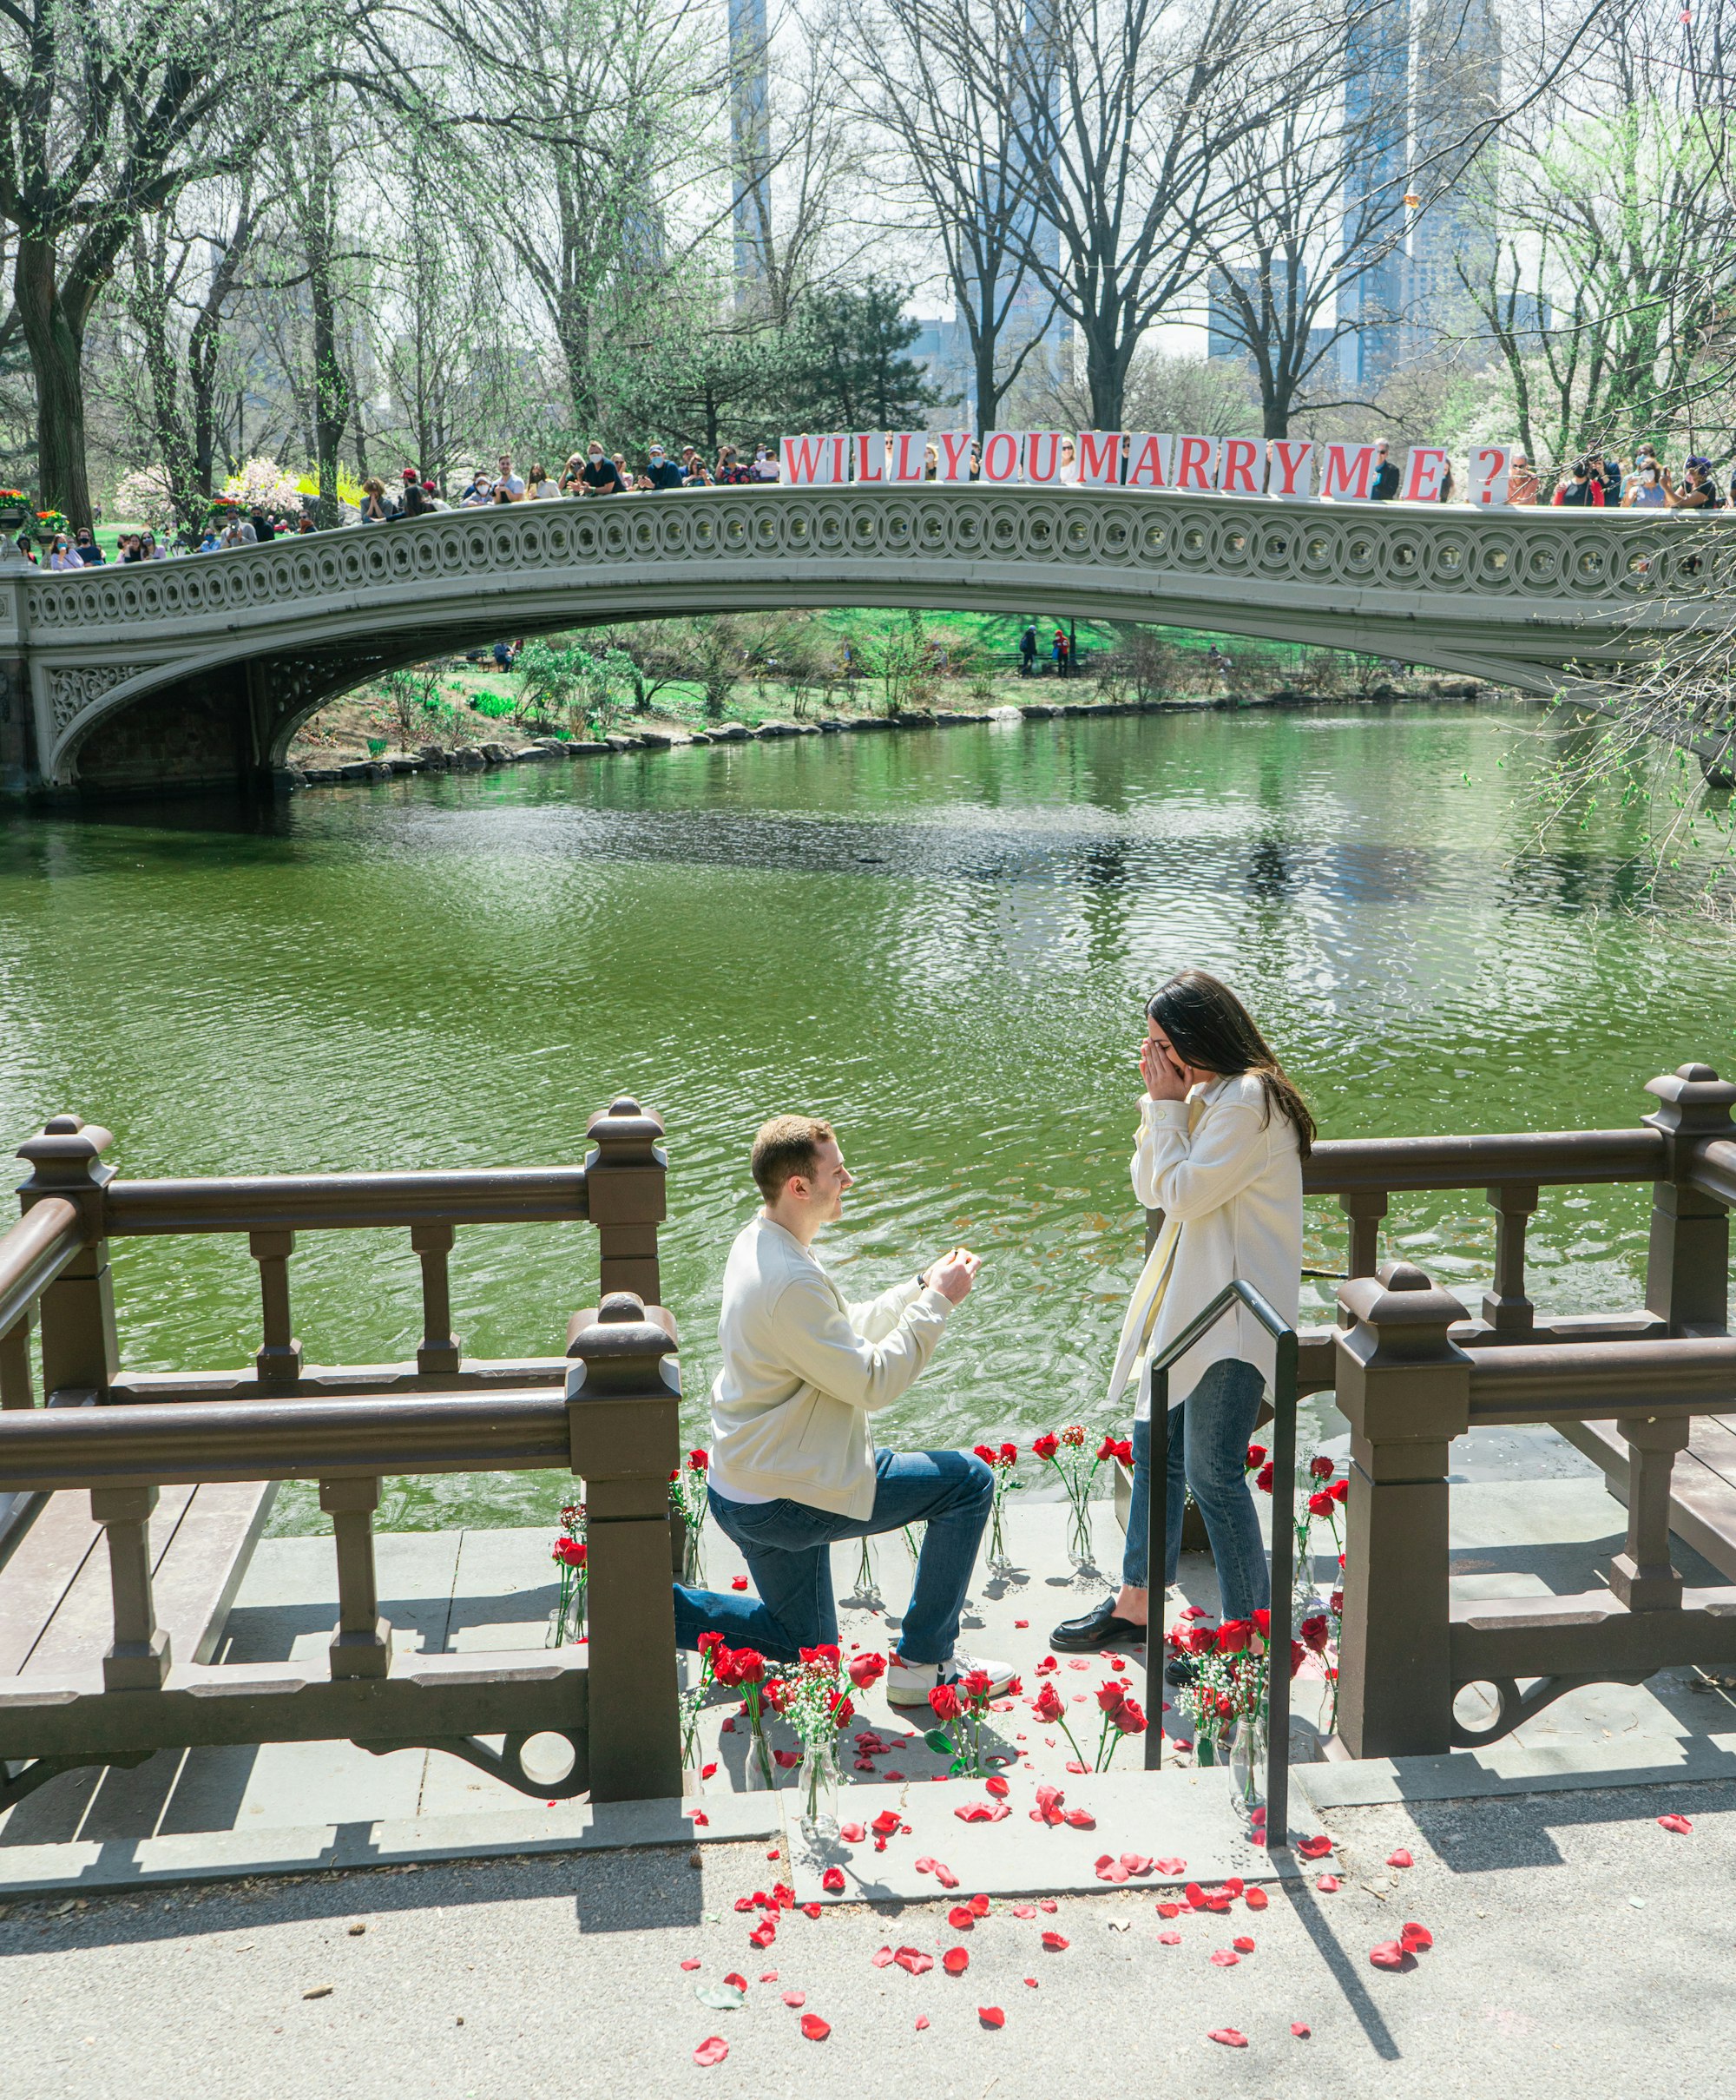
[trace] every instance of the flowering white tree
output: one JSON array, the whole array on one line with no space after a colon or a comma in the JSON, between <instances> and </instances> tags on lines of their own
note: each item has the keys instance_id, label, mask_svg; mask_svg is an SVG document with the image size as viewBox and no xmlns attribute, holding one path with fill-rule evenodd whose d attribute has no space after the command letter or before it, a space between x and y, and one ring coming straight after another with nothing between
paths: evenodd
<instances>
[{"instance_id":1,"label":"flowering white tree","mask_svg":"<svg viewBox=\"0 0 1736 2100\"><path fill-rule=\"evenodd\" d=\"M297 480L277 462L267 458L257 456L246 461L239 471L230 475L223 484L222 494L235 498L245 508L299 516L302 498Z\"/></svg>"},{"instance_id":2,"label":"flowering white tree","mask_svg":"<svg viewBox=\"0 0 1736 2100\"><path fill-rule=\"evenodd\" d=\"M174 497L168 468L159 464L128 473L118 482L115 497L115 513L122 521L139 521L158 534L167 534L177 522Z\"/></svg>"}]
</instances>

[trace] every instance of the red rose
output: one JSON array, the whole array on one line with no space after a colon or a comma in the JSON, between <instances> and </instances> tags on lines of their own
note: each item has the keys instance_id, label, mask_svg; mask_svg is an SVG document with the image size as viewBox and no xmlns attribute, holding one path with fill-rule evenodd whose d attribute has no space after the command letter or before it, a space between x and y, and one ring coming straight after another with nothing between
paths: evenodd
<instances>
[{"instance_id":1,"label":"red rose","mask_svg":"<svg viewBox=\"0 0 1736 2100\"><path fill-rule=\"evenodd\" d=\"M1299 1669L1305 1652L1302 1643L1293 1638L1291 1642L1291 1662L1290 1674L1293 1678Z\"/></svg>"},{"instance_id":2,"label":"red rose","mask_svg":"<svg viewBox=\"0 0 1736 2100\"><path fill-rule=\"evenodd\" d=\"M1215 1702L1215 1712L1220 1718L1226 1719L1233 1717L1235 1710L1233 1702L1227 1695L1220 1694Z\"/></svg>"},{"instance_id":3,"label":"red rose","mask_svg":"<svg viewBox=\"0 0 1736 2100\"><path fill-rule=\"evenodd\" d=\"M1249 1622L1244 1620L1225 1621L1217 1629L1216 1644L1219 1653L1235 1654L1244 1651L1247 1648L1252 1629Z\"/></svg>"},{"instance_id":4,"label":"red rose","mask_svg":"<svg viewBox=\"0 0 1736 2100\"><path fill-rule=\"evenodd\" d=\"M1323 1481L1331 1479L1336 1470L1335 1462L1329 1457L1317 1455L1310 1461L1309 1472L1314 1478Z\"/></svg>"},{"instance_id":5,"label":"red rose","mask_svg":"<svg viewBox=\"0 0 1736 2100\"><path fill-rule=\"evenodd\" d=\"M1255 1471L1266 1461L1267 1455L1266 1447L1253 1444L1247 1445L1245 1464L1246 1471Z\"/></svg>"},{"instance_id":6,"label":"red rose","mask_svg":"<svg viewBox=\"0 0 1736 2100\"><path fill-rule=\"evenodd\" d=\"M833 1723L839 1728L845 1728L854 1716L853 1704L848 1696L839 1692L835 1692L828 1695Z\"/></svg>"},{"instance_id":7,"label":"red rose","mask_svg":"<svg viewBox=\"0 0 1736 2100\"><path fill-rule=\"evenodd\" d=\"M1202 1654L1209 1651L1215 1646L1215 1634L1213 1629L1196 1624L1187 1630L1186 1636L1187 1643L1191 1651L1195 1654Z\"/></svg>"},{"instance_id":8,"label":"red rose","mask_svg":"<svg viewBox=\"0 0 1736 2100\"><path fill-rule=\"evenodd\" d=\"M1273 1465L1268 1461L1259 1470L1256 1477L1256 1485L1260 1491L1269 1494L1272 1492L1273 1485Z\"/></svg>"},{"instance_id":9,"label":"red rose","mask_svg":"<svg viewBox=\"0 0 1736 2100\"><path fill-rule=\"evenodd\" d=\"M1311 1514L1317 1517L1331 1517L1335 1507L1334 1498L1329 1491L1320 1490L1309 1494L1307 1507Z\"/></svg>"},{"instance_id":10,"label":"red rose","mask_svg":"<svg viewBox=\"0 0 1736 2100\"><path fill-rule=\"evenodd\" d=\"M762 1695L773 1712L782 1714L788 1695L788 1688L782 1679L774 1677L766 1681L762 1689Z\"/></svg>"},{"instance_id":11,"label":"red rose","mask_svg":"<svg viewBox=\"0 0 1736 2100\"><path fill-rule=\"evenodd\" d=\"M1318 1654L1324 1654L1329 1642L1329 1623L1325 1614L1314 1614L1304 1619L1299 1629L1301 1636L1308 1649Z\"/></svg>"},{"instance_id":12,"label":"red rose","mask_svg":"<svg viewBox=\"0 0 1736 2100\"><path fill-rule=\"evenodd\" d=\"M1349 1491L1349 1483L1347 1478L1341 1478L1334 1482L1329 1491L1334 1501L1343 1504L1347 1501Z\"/></svg>"},{"instance_id":13,"label":"red rose","mask_svg":"<svg viewBox=\"0 0 1736 2100\"><path fill-rule=\"evenodd\" d=\"M800 1660L806 1664L829 1664L835 1669L840 1662L840 1649L836 1644L824 1643L812 1648L802 1647L799 1650Z\"/></svg>"},{"instance_id":14,"label":"red rose","mask_svg":"<svg viewBox=\"0 0 1736 2100\"><path fill-rule=\"evenodd\" d=\"M708 1455L703 1449L693 1449L688 1455L687 1464L690 1470L703 1472L708 1469Z\"/></svg>"},{"instance_id":15,"label":"red rose","mask_svg":"<svg viewBox=\"0 0 1736 2100\"><path fill-rule=\"evenodd\" d=\"M993 1448L984 1445L979 1444L973 1447L973 1455L991 1466L996 1463L996 1454Z\"/></svg>"},{"instance_id":16,"label":"red rose","mask_svg":"<svg viewBox=\"0 0 1736 2100\"><path fill-rule=\"evenodd\" d=\"M1329 1599L1329 1609L1333 1615L1342 1617L1344 1608L1344 1591L1340 1589L1333 1590Z\"/></svg>"},{"instance_id":17,"label":"red rose","mask_svg":"<svg viewBox=\"0 0 1736 2100\"><path fill-rule=\"evenodd\" d=\"M1052 1432L1048 1432L1035 1440L1032 1446L1033 1455L1045 1463L1053 1460L1059 1448L1059 1438Z\"/></svg>"},{"instance_id":18,"label":"red rose","mask_svg":"<svg viewBox=\"0 0 1736 2100\"><path fill-rule=\"evenodd\" d=\"M1130 1698L1125 1698L1109 1714L1110 1723L1122 1735L1137 1735L1144 1732L1147 1726L1146 1715L1136 1702Z\"/></svg>"},{"instance_id":19,"label":"red rose","mask_svg":"<svg viewBox=\"0 0 1736 2100\"><path fill-rule=\"evenodd\" d=\"M553 1550L553 1557L556 1560L571 1567L582 1569L586 1566L588 1551L586 1541L570 1537L562 1537L556 1542Z\"/></svg>"},{"instance_id":20,"label":"red rose","mask_svg":"<svg viewBox=\"0 0 1736 2100\"><path fill-rule=\"evenodd\" d=\"M869 1689L885 1673L886 1659L879 1653L867 1653L852 1657L848 1666L848 1674L852 1682L860 1689Z\"/></svg>"},{"instance_id":21,"label":"red rose","mask_svg":"<svg viewBox=\"0 0 1736 2100\"><path fill-rule=\"evenodd\" d=\"M1255 1629L1262 1638L1270 1636L1271 1614L1268 1609L1257 1609L1253 1615L1253 1623Z\"/></svg>"},{"instance_id":22,"label":"red rose","mask_svg":"<svg viewBox=\"0 0 1736 2100\"><path fill-rule=\"evenodd\" d=\"M1106 1432L1097 1450L1096 1458L1099 1463L1112 1459L1116 1456L1118 1447L1115 1439Z\"/></svg>"},{"instance_id":23,"label":"red rose","mask_svg":"<svg viewBox=\"0 0 1736 2100\"><path fill-rule=\"evenodd\" d=\"M1016 1445L1011 1442L1004 1442L1000 1445L999 1457L1001 1463L1009 1467L1016 1465L1018 1458L1018 1450Z\"/></svg>"},{"instance_id":24,"label":"red rose","mask_svg":"<svg viewBox=\"0 0 1736 2100\"><path fill-rule=\"evenodd\" d=\"M989 1674L979 1669L968 1673L963 1680L963 1689L971 1700L987 1699L992 1689L992 1680Z\"/></svg>"},{"instance_id":25,"label":"red rose","mask_svg":"<svg viewBox=\"0 0 1736 2100\"><path fill-rule=\"evenodd\" d=\"M1126 1688L1117 1680L1108 1680L1098 1688L1095 1696L1100 1708L1104 1713L1112 1713L1122 1702Z\"/></svg>"},{"instance_id":26,"label":"red rose","mask_svg":"<svg viewBox=\"0 0 1736 2100\"><path fill-rule=\"evenodd\" d=\"M1042 1687L1037 1697L1032 1704L1032 1712L1039 1720L1051 1724L1062 1718L1064 1710L1053 1683L1046 1682Z\"/></svg>"},{"instance_id":27,"label":"red rose","mask_svg":"<svg viewBox=\"0 0 1736 2100\"><path fill-rule=\"evenodd\" d=\"M957 1719L962 1712L962 1705L957 1689L953 1684L938 1684L929 1695L928 1702L937 1720L945 1721Z\"/></svg>"}]
</instances>

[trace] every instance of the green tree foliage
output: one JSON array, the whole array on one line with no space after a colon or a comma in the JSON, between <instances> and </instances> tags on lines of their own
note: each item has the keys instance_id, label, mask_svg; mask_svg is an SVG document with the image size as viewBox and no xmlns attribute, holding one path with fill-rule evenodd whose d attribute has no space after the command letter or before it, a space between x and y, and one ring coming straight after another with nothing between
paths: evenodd
<instances>
[{"instance_id":1,"label":"green tree foliage","mask_svg":"<svg viewBox=\"0 0 1736 2100\"><path fill-rule=\"evenodd\" d=\"M888 430L921 425L927 410L940 404L942 393L926 382L921 365L906 354L920 332L918 324L904 317L903 289L890 280L871 276L860 288L815 291L803 304L795 319L791 394L786 406L787 428L825 431Z\"/></svg>"}]
</instances>

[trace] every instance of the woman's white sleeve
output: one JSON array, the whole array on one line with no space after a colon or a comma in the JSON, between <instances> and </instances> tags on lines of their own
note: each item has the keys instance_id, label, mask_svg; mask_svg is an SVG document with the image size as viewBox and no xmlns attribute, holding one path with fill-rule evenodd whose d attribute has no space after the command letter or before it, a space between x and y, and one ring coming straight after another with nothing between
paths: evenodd
<instances>
[{"instance_id":1,"label":"woman's white sleeve","mask_svg":"<svg viewBox=\"0 0 1736 2100\"><path fill-rule=\"evenodd\" d=\"M1256 1179L1268 1162L1269 1130L1260 1109L1240 1103L1220 1103L1211 1107L1190 1137L1185 1103L1150 1103L1133 1162L1134 1194L1147 1208L1160 1208L1179 1222L1206 1215L1228 1201Z\"/></svg>"}]
</instances>

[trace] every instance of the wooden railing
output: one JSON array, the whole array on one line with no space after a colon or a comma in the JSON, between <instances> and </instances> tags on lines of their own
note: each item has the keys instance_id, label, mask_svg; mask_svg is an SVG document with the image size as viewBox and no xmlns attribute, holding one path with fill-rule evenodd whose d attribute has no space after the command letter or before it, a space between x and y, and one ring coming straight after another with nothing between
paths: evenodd
<instances>
[{"instance_id":1,"label":"wooden railing","mask_svg":"<svg viewBox=\"0 0 1736 2100\"><path fill-rule=\"evenodd\" d=\"M108 1546L114 1639L77 1682L0 1679L0 1807L75 1765L135 1762L159 1748L347 1737L377 1751L421 1742L454 1752L530 1794L614 1800L681 1791L667 1482L678 1450L675 1326L658 1303L657 1228L666 1213L661 1122L624 1097L591 1122L585 1165L515 1170L126 1182L102 1162L110 1134L66 1116L21 1148L33 1171L20 1192L24 1218L0 1240L0 1561L50 1492L84 1491ZM589 1646L536 1655L393 1657L391 1628L379 1615L372 1526L385 1476L567 1467L583 1478L589 1518ZM162 1487L312 1479L333 1526L340 1610L323 1681L300 1663L227 1668L177 1659L155 1610L148 1526ZM260 1274L262 1338L252 1371L122 1374L107 1247L113 1235L246 1232ZM465 1359L451 1328L448 1261L462 1226L589 1220L600 1241L600 1310L576 1317L564 1354L483 1364ZM289 1265L299 1229L404 1229L422 1267L424 1336L413 1364L307 1367L290 1321ZM566 1738L563 1774L523 1764L526 1741L544 1733ZM29 1340L33 1313L39 1323L43 1405L35 1405ZM477 1741L504 1734L501 1754Z\"/></svg>"}]
</instances>

